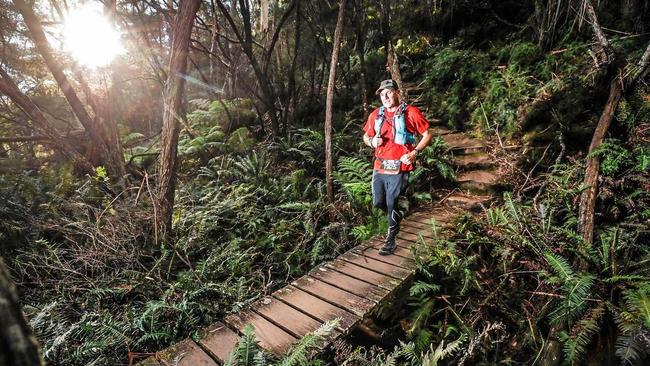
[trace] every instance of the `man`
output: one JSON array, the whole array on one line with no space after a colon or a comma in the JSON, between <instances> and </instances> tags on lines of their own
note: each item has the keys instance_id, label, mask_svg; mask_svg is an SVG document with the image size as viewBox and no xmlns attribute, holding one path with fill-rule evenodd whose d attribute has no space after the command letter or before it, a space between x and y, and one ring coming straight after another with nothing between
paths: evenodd
<instances>
[{"instance_id":1,"label":"man","mask_svg":"<svg viewBox=\"0 0 650 366\"><path fill-rule=\"evenodd\" d=\"M376 93L380 98L383 107L375 109L370 115L364 127L363 142L373 148L375 157L372 181L373 205L385 211L388 219L388 232L384 246L380 249L379 254L384 255L392 254L396 247L396 237L403 214L397 206L399 196L406 191L409 173L414 170L414 165L417 154L429 144L433 135L428 122L417 107L408 105L400 100L400 93L396 82L390 79L382 81ZM415 135L421 135L420 141L415 145Z\"/></svg>"}]
</instances>

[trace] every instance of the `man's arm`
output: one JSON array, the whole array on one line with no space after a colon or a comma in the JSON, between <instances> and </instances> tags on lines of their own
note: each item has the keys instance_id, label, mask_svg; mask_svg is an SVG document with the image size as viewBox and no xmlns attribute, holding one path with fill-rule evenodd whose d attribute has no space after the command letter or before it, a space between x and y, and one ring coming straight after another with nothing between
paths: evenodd
<instances>
[{"instance_id":1,"label":"man's arm","mask_svg":"<svg viewBox=\"0 0 650 366\"><path fill-rule=\"evenodd\" d=\"M418 151L421 151L428 146L432 138L434 133L432 128L428 128L423 134L422 132L422 137L419 142L415 147L414 149Z\"/></svg>"},{"instance_id":2,"label":"man's arm","mask_svg":"<svg viewBox=\"0 0 650 366\"><path fill-rule=\"evenodd\" d=\"M428 146L430 142L433 137L434 133L432 128L428 128L424 133L423 131L421 139L415 147L413 151L404 155L401 160L405 163L404 158L408 159L409 163L414 161L419 151L421 151Z\"/></svg>"}]
</instances>

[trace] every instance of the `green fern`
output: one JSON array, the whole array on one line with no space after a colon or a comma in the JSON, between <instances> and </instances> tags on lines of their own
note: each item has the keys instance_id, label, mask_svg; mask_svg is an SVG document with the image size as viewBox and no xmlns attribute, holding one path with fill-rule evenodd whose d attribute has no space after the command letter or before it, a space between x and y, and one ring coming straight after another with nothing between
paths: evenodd
<instances>
[{"instance_id":1,"label":"green fern","mask_svg":"<svg viewBox=\"0 0 650 366\"><path fill-rule=\"evenodd\" d=\"M410 287L409 292L410 296L419 296L434 293L440 290L440 285L418 281L417 281Z\"/></svg>"},{"instance_id":2,"label":"green fern","mask_svg":"<svg viewBox=\"0 0 650 366\"><path fill-rule=\"evenodd\" d=\"M592 341L594 337L600 330L600 325L605 308L601 306L593 309L582 319L573 326L569 334L562 332L559 337L563 344L563 348L565 356L565 364L572 365L581 364L587 351L587 348Z\"/></svg>"},{"instance_id":3,"label":"green fern","mask_svg":"<svg viewBox=\"0 0 650 366\"><path fill-rule=\"evenodd\" d=\"M430 349L426 354L422 355L421 360L421 366L437 366L438 362L446 358L452 354L458 351L464 342L466 338L464 334L454 341L453 341L445 346L443 339L439 344L434 351L432 343Z\"/></svg>"},{"instance_id":4,"label":"green fern","mask_svg":"<svg viewBox=\"0 0 650 366\"><path fill-rule=\"evenodd\" d=\"M559 324L565 323L570 324L578 317L580 316L587 307L587 300L594 282L594 276L588 274L577 276L574 280L566 281L562 286L562 290L564 297L557 305L557 306L549 315L552 323Z\"/></svg>"},{"instance_id":5,"label":"green fern","mask_svg":"<svg viewBox=\"0 0 650 366\"><path fill-rule=\"evenodd\" d=\"M244 328L242 336L235 349L232 350L229 355L224 366L250 366L259 365L256 359L261 351L260 351L254 332L253 325L247 324Z\"/></svg>"},{"instance_id":6,"label":"green fern","mask_svg":"<svg viewBox=\"0 0 650 366\"><path fill-rule=\"evenodd\" d=\"M558 282L562 282L572 280L575 276L573 269L566 259L563 257L547 251L543 254L548 264L550 265L554 272L558 277Z\"/></svg>"},{"instance_id":7,"label":"green fern","mask_svg":"<svg viewBox=\"0 0 650 366\"><path fill-rule=\"evenodd\" d=\"M641 329L631 334L619 336L616 342L616 349L615 354L621 360L624 365L637 365L641 366L641 362L645 359L650 356L648 340L650 337L650 332L646 329Z\"/></svg>"},{"instance_id":8,"label":"green fern","mask_svg":"<svg viewBox=\"0 0 650 366\"><path fill-rule=\"evenodd\" d=\"M371 182L372 178L372 169L370 163L362 159L355 157L342 157L338 163L336 172L333 173L333 177L336 182L342 186L343 190L352 202L362 207L369 207L372 200Z\"/></svg>"},{"instance_id":9,"label":"green fern","mask_svg":"<svg viewBox=\"0 0 650 366\"><path fill-rule=\"evenodd\" d=\"M324 339L334 332L334 331L340 322L339 318L325 322L316 330L304 336L293 346L289 352L276 366L299 366L306 365L311 352L317 349Z\"/></svg>"}]
</instances>

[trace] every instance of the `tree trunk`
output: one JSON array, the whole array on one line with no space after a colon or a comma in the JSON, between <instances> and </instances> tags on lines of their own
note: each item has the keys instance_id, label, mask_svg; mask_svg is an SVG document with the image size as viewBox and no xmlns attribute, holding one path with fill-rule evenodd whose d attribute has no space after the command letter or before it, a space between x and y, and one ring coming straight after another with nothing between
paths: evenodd
<instances>
[{"instance_id":1,"label":"tree trunk","mask_svg":"<svg viewBox=\"0 0 650 366\"><path fill-rule=\"evenodd\" d=\"M369 105L367 85L365 61L365 43L366 33L365 8L364 0L361 0L357 12L357 16L356 18L358 23L356 27L357 31L357 35L356 50L359 58L360 76L359 85L360 83L360 91L362 102L362 122L367 119L369 112Z\"/></svg>"},{"instance_id":2,"label":"tree trunk","mask_svg":"<svg viewBox=\"0 0 650 366\"><path fill-rule=\"evenodd\" d=\"M346 0L341 0L340 2L333 43L333 49L331 59L326 100L325 123L325 149L326 171L326 183L328 199L330 203L334 203L334 194L332 176L333 167L332 150L332 115L333 103L336 75L336 69L338 61L341 40L344 24L345 6Z\"/></svg>"},{"instance_id":3,"label":"tree trunk","mask_svg":"<svg viewBox=\"0 0 650 366\"><path fill-rule=\"evenodd\" d=\"M290 128L290 121L292 121L295 115L297 94L296 79L296 71L298 55L300 49L301 31L301 25L300 2L297 2L296 7L296 15L294 39L294 47L291 66L289 73L288 84L288 96L289 100L287 104L287 111L284 124L283 134L286 136Z\"/></svg>"},{"instance_id":4,"label":"tree trunk","mask_svg":"<svg viewBox=\"0 0 650 366\"><path fill-rule=\"evenodd\" d=\"M615 77L610 83L609 96L594 133L589 148L589 152L587 157L585 175L583 183L586 188L581 195L579 209L579 230L584 240L590 245L593 240L595 202L597 194L597 183L599 172L600 160L597 156L592 156L593 151L601 145L611 123L615 111L622 94L622 81L619 77Z\"/></svg>"},{"instance_id":5,"label":"tree trunk","mask_svg":"<svg viewBox=\"0 0 650 366\"><path fill-rule=\"evenodd\" d=\"M169 66L169 72L164 94L164 104L160 166L158 171L159 191L156 216L156 226L159 230L158 234L165 242L170 238L175 188L177 157L177 146L179 135L179 121L183 113L182 105L183 101L185 81L189 44L195 16L200 5L201 0L184 0L180 2L178 13L175 18L172 31L172 42Z\"/></svg>"},{"instance_id":6,"label":"tree trunk","mask_svg":"<svg viewBox=\"0 0 650 366\"><path fill-rule=\"evenodd\" d=\"M15 288L2 258L0 258L0 366L31 366L43 364L40 356L36 340L32 333L31 329L27 323L23 314Z\"/></svg>"},{"instance_id":7,"label":"tree trunk","mask_svg":"<svg viewBox=\"0 0 650 366\"><path fill-rule=\"evenodd\" d=\"M115 143L115 141L106 139L105 135L88 113L80 99L70 83L60 63L55 59L40 22L33 10L24 0L12 0L16 7L22 15L38 49L45 62L69 104L75 116L87 131L94 145L98 147L97 151L101 154L98 159L98 162L106 167L110 175L114 177L121 177L124 173L124 162L123 157L117 154L118 149L110 145Z\"/></svg>"},{"instance_id":8,"label":"tree trunk","mask_svg":"<svg viewBox=\"0 0 650 366\"><path fill-rule=\"evenodd\" d=\"M386 65L386 71L388 71L391 77L397 84L402 93L402 99L407 101L408 97L407 93L402 86L402 79L399 67L399 61L394 49L392 42L392 36L390 31L391 27L391 21L390 16L391 12L390 7L390 1L384 0L382 4L382 31L384 39L387 60Z\"/></svg>"},{"instance_id":9,"label":"tree trunk","mask_svg":"<svg viewBox=\"0 0 650 366\"><path fill-rule=\"evenodd\" d=\"M403 84L400 70L398 57L395 51L391 41L389 41L389 48L387 54L387 64L390 71L391 77L397 84L399 89L400 89L401 93L402 100L408 100L408 92L403 86Z\"/></svg>"}]
</instances>

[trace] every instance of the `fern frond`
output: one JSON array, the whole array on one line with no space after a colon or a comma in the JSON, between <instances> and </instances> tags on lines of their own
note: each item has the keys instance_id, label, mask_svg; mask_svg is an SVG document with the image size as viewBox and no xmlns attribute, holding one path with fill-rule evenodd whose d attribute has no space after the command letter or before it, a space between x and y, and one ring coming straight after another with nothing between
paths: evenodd
<instances>
[{"instance_id":1,"label":"fern frond","mask_svg":"<svg viewBox=\"0 0 650 366\"><path fill-rule=\"evenodd\" d=\"M600 330L600 322L604 313L604 307L601 306L592 310L582 319L572 327L570 335L567 335L564 339L564 347L565 358L568 363L573 364L581 362L586 354L587 348L596 333L597 334Z\"/></svg>"},{"instance_id":2,"label":"fern frond","mask_svg":"<svg viewBox=\"0 0 650 366\"><path fill-rule=\"evenodd\" d=\"M247 324L243 330L243 334L237 345L237 347L231 351L225 364L225 366L247 366L254 365L254 360L259 350L255 336L253 325Z\"/></svg>"},{"instance_id":3,"label":"fern frond","mask_svg":"<svg viewBox=\"0 0 650 366\"><path fill-rule=\"evenodd\" d=\"M555 310L550 313L551 322L555 324L566 323L571 324L576 318L580 316L587 306L586 302L591 290L594 280L594 276L587 274L578 276L576 279L567 280L563 285L562 290L565 297L559 303Z\"/></svg>"},{"instance_id":4,"label":"fern frond","mask_svg":"<svg viewBox=\"0 0 650 366\"><path fill-rule=\"evenodd\" d=\"M446 347L443 340L439 343L435 350L433 349L433 345L430 346L430 350L422 356L421 365L424 366L437 366L438 362L455 352L458 351L465 340L466 337L463 333L458 339L450 343Z\"/></svg>"},{"instance_id":5,"label":"fern frond","mask_svg":"<svg viewBox=\"0 0 650 366\"><path fill-rule=\"evenodd\" d=\"M339 318L326 322L313 332L306 335L295 345L292 348L279 364L279 366L299 366L307 364L309 355L309 352L317 348L322 341L333 332L340 322Z\"/></svg>"},{"instance_id":6,"label":"fern frond","mask_svg":"<svg viewBox=\"0 0 650 366\"><path fill-rule=\"evenodd\" d=\"M648 357L650 353L646 339L650 338L650 331L643 335L643 330L628 335L619 336L616 342L616 350L615 352L616 356L620 358L623 364L628 365L640 364L639 362ZM645 343L641 340L645 338Z\"/></svg>"},{"instance_id":7,"label":"fern frond","mask_svg":"<svg viewBox=\"0 0 650 366\"><path fill-rule=\"evenodd\" d=\"M418 296L429 293L434 293L440 290L440 285L418 281L417 281L410 287L409 292L410 296Z\"/></svg>"},{"instance_id":8,"label":"fern frond","mask_svg":"<svg viewBox=\"0 0 650 366\"><path fill-rule=\"evenodd\" d=\"M544 256L547 262L551 267L556 275L563 281L566 281L574 278L575 274L572 267L565 258L549 251L544 252Z\"/></svg>"}]
</instances>

